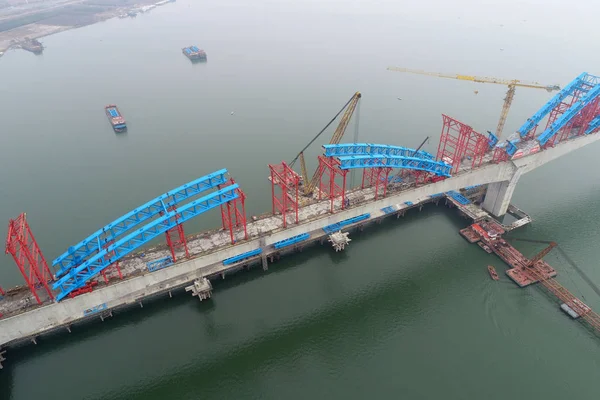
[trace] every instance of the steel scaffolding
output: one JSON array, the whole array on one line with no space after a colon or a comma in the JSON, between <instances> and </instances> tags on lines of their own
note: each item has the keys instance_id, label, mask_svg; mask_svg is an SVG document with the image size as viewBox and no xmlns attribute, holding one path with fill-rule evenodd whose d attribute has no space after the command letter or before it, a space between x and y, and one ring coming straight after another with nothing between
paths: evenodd
<instances>
[{"instance_id":1,"label":"steel scaffolding","mask_svg":"<svg viewBox=\"0 0 600 400\"><path fill-rule=\"evenodd\" d=\"M53 278L46 261L32 233L26 218L26 214L22 213L15 219L9 221L5 252L12 255L14 260L22 274L31 292L39 305L45 301L40 298L37 288L42 289L46 292L50 299L54 300L54 295L48 284Z\"/></svg>"}]
</instances>

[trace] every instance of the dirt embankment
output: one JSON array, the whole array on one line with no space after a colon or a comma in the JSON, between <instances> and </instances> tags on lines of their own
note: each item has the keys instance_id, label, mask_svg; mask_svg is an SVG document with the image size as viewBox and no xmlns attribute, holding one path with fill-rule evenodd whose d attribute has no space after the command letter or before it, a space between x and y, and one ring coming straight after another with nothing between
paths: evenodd
<instances>
[{"instance_id":1,"label":"dirt embankment","mask_svg":"<svg viewBox=\"0 0 600 400\"><path fill-rule=\"evenodd\" d=\"M130 12L140 11L141 6L155 4L159 0L31 0L28 5L19 4L12 0L0 0L0 53L13 46L17 47L18 43L27 37L32 39L46 36L66 30L91 24Z\"/></svg>"}]
</instances>

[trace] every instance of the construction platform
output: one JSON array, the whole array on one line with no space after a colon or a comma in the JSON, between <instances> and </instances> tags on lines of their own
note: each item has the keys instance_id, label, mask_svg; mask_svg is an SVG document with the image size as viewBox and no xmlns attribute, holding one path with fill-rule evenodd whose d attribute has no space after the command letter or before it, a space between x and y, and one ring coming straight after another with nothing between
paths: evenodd
<instances>
[{"instance_id":1,"label":"construction platform","mask_svg":"<svg viewBox=\"0 0 600 400\"><path fill-rule=\"evenodd\" d=\"M459 231L461 235L471 243L476 243L485 251L489 253L494 253L512 268L506 271L507 276L516 283L519 287L525 287L538 282L542 279L548 279L556 276L557 272L548 264L542 260L536 261L533 267L538 271L535 275L530 272L531 270L527 264L531 261L501 237L506 231L503 225L494 220L488 218L472 225Z\"/></svg>"},{"instance_id":2,"label":"construction platform","mask_svg":"<svg viewBox=\"0 0 600 400\"><path fill-rule=\"evenodd\" d=\"M540 254L545 254L556 245L555 243L530 260L501 237L505 231L502 225L495 221L485 220L460 230L460 234L471 243L476 243L488 253L493 252L512 268L506 270L507 276L521 288L539 283L551 294L560 301L560 309L574 319L582 318L587 324L600 334L600 316L581 300L571 293L555 279L557 272L546 262L542 260Z\"/></svg>"}]
</instances>

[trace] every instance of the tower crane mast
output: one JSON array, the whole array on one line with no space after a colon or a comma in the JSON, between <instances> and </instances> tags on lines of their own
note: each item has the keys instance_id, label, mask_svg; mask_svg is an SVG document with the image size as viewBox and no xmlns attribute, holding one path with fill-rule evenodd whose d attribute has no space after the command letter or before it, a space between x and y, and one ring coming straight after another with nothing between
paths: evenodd
<instances>
[{"instance_id":1,"label":"tower crane mast","mask_svg":"<svg viewBox=\"0 0 600 400\"><path fill-rule=\"evenodd\" d=\"M430 72L412 69L396 67L388 67L387 69L391 71L417 74L468 81L479 83L489 83L506 85L508 88L495 134L498 138L501 136L515 93L516 87L524 87L529 88L544 89L550 92L561 89L558 85L546 85L535 82L528 82L517 80L511 80L488 77L480 77L471 75L453 74Z\"/></svg>"},{"instance_id":2,"label":"tower crane mast","mask_svg":"<svg viewBox=\"0 0 600 400\"><path fill-rule=\"evenodd\" d=\"M328 124L306 145L290 163L292 167L297 160L300 160L301 171L303 182L303 191L305 195L311 195L319 179L318 168L309 181L304 152L335 120L344 110L344 113L340 121L329 142L329 144L339 144L342 138L354 112L361 97L361 92L356 92L344 106Z\"/></svg>"}]
</instances>

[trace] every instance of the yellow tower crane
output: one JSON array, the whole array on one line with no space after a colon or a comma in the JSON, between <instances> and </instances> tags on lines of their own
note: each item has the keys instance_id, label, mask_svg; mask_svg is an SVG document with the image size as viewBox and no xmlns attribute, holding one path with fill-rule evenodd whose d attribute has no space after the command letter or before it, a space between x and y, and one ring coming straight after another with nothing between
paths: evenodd
<instances>
[{"instance_id":1,"label":"yellow tower crane","mask_svg":"<svg viewBox=\"0 0 600 400\"><path fill-rule=\"evenodd\" d=\"M502 133L508 114L511 105L515 94L516 87L523 87L540 89L544 89L550 92L561 89L558 85L545 85L535 82L525 82L518 80L510 80L487 77L480 77L468 75L452 74L429 72L418 70L396 67L388 67L387 69L391 71L412 73L467 81L470 81L478 83L490 83L506 85L509 87L508 88L495 134L499 138Z\"/></svg>"},{"instance_id":2,"label":"yellow tower crane","mask_svg":"<svg viewBox=\"0 0 600 400\"><path fill-rule=\"evenodd\" d=\"M303 181L303 189L304 195L310 195L314 190L319 179L319 170L317 169L310 180L308 180L308 173L304 156L304 152L335 120L344 110L344 113L340 121L329 142L329 144L339 144L342 138L354 112L361 97L361 92L356 92L329 123L308 143L290 163L291 167L299 158L301 169L301 173Z\"/></svg>"}]
</instances>

